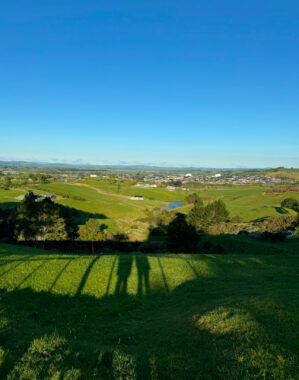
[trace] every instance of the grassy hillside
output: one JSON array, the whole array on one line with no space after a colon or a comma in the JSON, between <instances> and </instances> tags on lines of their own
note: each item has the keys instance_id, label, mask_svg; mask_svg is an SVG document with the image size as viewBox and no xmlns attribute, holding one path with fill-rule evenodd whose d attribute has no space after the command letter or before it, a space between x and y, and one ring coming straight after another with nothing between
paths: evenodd
<instances>
[{"instance_id":1,"label":"grassy hillside","mask_svg":"<svg viewBox=\"0 0 299 380\"><path fill-rule=\"evenodd\" d=\"M107 224L111 233L126 232L134 240L142 240L146 238L148 233L148 224L139 222L139 218L144 218L146 209L166 207L170 201L179 200L184 201L187 195L194 191L169 191L164 188L144 189L135 188L130 181L122 181L120 190L118 184L105 181L92 180L87 182L88 187L76 184L55 183L10 190L0 189L0 207L16 207L18 203L16 196L23 194L31 189L42 194L50 192L57 194L57 202L84 212L93 214ZM291 215L296 214L292 210L282 209L280 205L282 200L289 197L299 200L299 192L271 193L265 192L266 188L262 186L243 185L241 186L207 186L195 191L206 202L221 199L225 202L230 212L230 218L239 214L244 222L252 221L272 216ZM142 201L136 201L129 199L129 195L141 194L146 198ZM187 213L192 206L184 205L181 211ZM81 223L85 223L85 218ZM130 228L134 226L134 231Z\"/></svg>"},{"instance_id":2,"label":"grassy hillside","mask_svg":"<svg viewBox=\"0 0 299 380\"><path fill-rule=\"evenodd\" d=\"M299 169L293 169L282 168L278 169L270 170L265 174L272 177L276 177L284 179L285 178L291 179L299 182Z\"/></svg>"},{"instance_id":3,"label":"grassy hillside","mask_svg":"<svg viewBox=\"0 0 299 380\"><path fill-rule=\"evenodd\" d=\"M121 184L120 194L132 195L137 193L144 196L147 199L153 199L163 201L184 200L188 194L195 192L203 199L207 202L218 199L222 199L227 205L230 212L231 216L240 215L245 222L267 217L272 216L279 216L283 214L295 214L290 210L281 210L280 205L282 200L288 197L296 198L299 202L299 192L289 192L277 194L273 193L265 193L266 188L263 186L250 185L228 186L209 186L203 187L199 190L186 192L187 191L169 191L164 188L144 189L138 189L130 185L130 182L124 181ZM86 182L94 187L98 187L106 192L115 193L118 191L118 185L103 181L90 180ZM184 208L186 213L192 206Z\"/></svg>"},{"instance_id":4,"label":"grassy hillside","mask_svg":"<svg viewBox=\"0 0 299 380\"><path fill-rule=\"evenodd\" d=\"M299 255L293 255L154 255L121 255L101 256L48 254L44 251L0 244L0 378L17 379L215 379L251 379L255 378L298 379L299 353L299 278Z\"/></svg>"}]
</instances>

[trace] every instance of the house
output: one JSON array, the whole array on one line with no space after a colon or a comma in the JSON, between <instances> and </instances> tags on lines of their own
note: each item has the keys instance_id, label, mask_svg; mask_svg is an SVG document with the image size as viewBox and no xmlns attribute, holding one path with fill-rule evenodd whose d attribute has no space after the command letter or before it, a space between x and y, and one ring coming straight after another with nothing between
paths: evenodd
<instances>
[{"instance_id":1,"label":"house","mask_svg":"<svg viewBox=\"0 0 299 380\"><path fill-rule=\"evenodd\" d=\"M129 198L132 200L144 200L143 196L141 195L136 195Z\"/></svg>"},{"instance_id":2,"label":"house","mask_svg":"<svg viewBox=\"0 0 299 380\"><path fill-rule=\"evenodd\" d=\"M49 194L45 194L44 198L56 199L54 198L56 198L56 194L52 193L47 193Z\"/></svg>"},{"instance_id":3,"label":"house","mask_svg":"<svg viewBox=\"0 0 299 380\"><path fill-rule=\"evenodd\" d=\"M91 179L92 178L96 178L98 176L95 174L90 174Z\"/></svg>"}]
</instances>

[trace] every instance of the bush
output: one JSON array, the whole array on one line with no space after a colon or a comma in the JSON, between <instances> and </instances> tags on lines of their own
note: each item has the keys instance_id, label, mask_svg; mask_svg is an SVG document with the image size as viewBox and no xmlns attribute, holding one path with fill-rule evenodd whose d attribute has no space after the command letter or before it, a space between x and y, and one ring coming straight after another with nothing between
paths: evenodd
<instances>
[{"instance_id":1,"label":"bush","mask_svg":"<svg viewBox=\"0 0 299 380\"><path fill-rule=\"evenodd\" d=\"M286 235L288 235L284 232L278 232L274 233L272 232L266 231L262 233L261 238L264 240L271 241L275 242L282 241L286 240Z\"/></svg>"},{"instance_id":2,"label":"bush","mask_svg":"<svg viewBox=\"0 0 299 380\"><path fill-rule=\"evenodd\" d=\"M249 231L245 230L240 230L242 231L239 231L238 235L243 236L248 236L249 235Z\"/></svg>"},{"instance_id":3,"label":"bush","mask_svg":"<svg viewBox=\"0 0 299 380\"><path fill-rule=\"evenodd\" d=\"M284 216L280 217L271 217L262 222L259 227L261 232L267 231L270 232L281 232L294 229L296 222L296 217L292 216Z\"/></svg>"},{"instance_id":4,"label":"bush","mask_svg":"<svg viewBox=\"0 0 299 380\"><path fill-rule=\"evenodd\" d=\"M287 208L291 209L295 211L299 211L299 204L297 200L293 198L285 198L281 203L281 207L286 208Z\"/></svg>"},{"instance_id":5,"label":"bush","mask_svg":"<svg viewBox=\"0 0 299 380\"><path fill-rule=\"evenodd\" d=\"M150 230L150 236L166 236L167 232L166 227L160 226L156 227L151 227Z\"/></svg>"},{"instance_id":6,"label":"bush","mask_svg":"<svg viewBox=\"0 0 299 380\"><path fill-rule=\"evenodd\" d=\"M238 215L234 216L231 220L232 223L241 223L242 222L242 218Z\"/></svg>"}]
</instances>

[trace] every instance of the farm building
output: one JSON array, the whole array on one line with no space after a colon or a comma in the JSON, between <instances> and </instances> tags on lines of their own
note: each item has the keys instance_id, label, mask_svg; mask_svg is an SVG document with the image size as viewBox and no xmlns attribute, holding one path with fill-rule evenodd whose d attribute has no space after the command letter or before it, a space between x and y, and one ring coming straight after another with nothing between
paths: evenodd
<instances>
[{"instance_id":1,"label":"farm building","mask_svg":"<svg viewBox=\"0 0 299 380\"><path fill-rule=\"evenodd\" d=\"M129 198L132 200L144 200L143 196L141 195L136 195Z\"/></svg>"}]
</instances>

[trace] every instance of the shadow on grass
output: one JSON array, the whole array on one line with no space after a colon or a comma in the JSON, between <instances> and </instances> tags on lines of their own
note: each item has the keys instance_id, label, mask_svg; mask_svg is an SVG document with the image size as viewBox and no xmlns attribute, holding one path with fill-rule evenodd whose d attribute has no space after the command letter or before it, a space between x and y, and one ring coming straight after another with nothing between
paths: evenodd
<instances>
[{"instance_id":1,"label":"shadow on grass","mask_svg":"<svg viewBox=\"0 0 299 380\"><path fill-rule=\"evenodd\" d=\"M282 207L273 207L276 211L278 213L283 215L288 214L290 213Z\"/></svg>"},{"instance_id":2,"label":"shadow on grass","mask_svg":"<svg viewBox=\"0 0 299 380\"><path fill-rule=\"evenodd\" d=\"M226 263L222 257L206 256L180 258L194 272L194 279L183 283L171 291L167 282L164 266L168 259L161 260L160 256L151 258L157 260L167 292L151 291L150 273L151 269L147 255L133 255L121 255L113 257L107 282L106 295L111 287L111 278L116 272L117 280L114 294L98 298L81 294L99 256L93 258L82 277L75 296L59 295L48 292L35 292L29 288L0 292L0 377L4 378L9 374L9 379L83 378L108 379L162 379L273 378L291 379L296 377L296 370L299 363L296 330L298 301L295 297L298 287L293 277L289 277L290 300L280 296L279 292L288 276L269 279L267 262L247 262L242 258L236 263ZM127 287L134 261L137 271L137 295L127 295ZM212 279L203 277L197 267L198 262L203 260L215 275ZM71 261L67 261L54 280L52 288Z\"/></svg>"}]
</instances>

